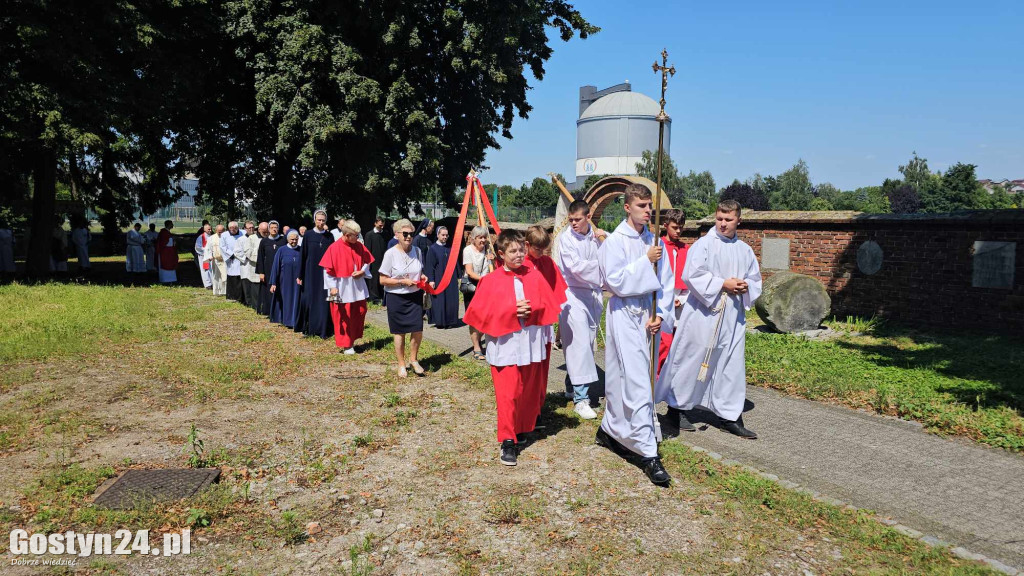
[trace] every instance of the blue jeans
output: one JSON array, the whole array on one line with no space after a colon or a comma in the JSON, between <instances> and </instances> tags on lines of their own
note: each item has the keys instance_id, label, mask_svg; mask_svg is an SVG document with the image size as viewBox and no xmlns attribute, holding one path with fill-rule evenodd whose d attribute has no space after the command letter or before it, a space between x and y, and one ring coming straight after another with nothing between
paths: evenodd
<instances>
[{"instance_id":1,"label":"blue jeans","mask_svg":"<svg viewBox=\"0 0 1024 576\"><path fill-rule=\"evenodd\" d=\"M589 383L578 385L572 385L570 381L566 378L565 387L566 394L572 394L573 396L574 403L584 402L585 401L589 402L589 389L590 385Z\"/></svg>"}]
</instances>

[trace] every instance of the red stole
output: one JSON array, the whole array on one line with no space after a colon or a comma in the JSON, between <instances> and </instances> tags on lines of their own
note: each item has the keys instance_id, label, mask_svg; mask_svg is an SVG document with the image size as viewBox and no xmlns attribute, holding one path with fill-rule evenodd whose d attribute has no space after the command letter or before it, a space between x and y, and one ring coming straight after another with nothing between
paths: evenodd
<instances>
[{"instance_id":1,"label":"red stole","mask_svg":"<svg viewBox=\"0 0 1024 576\"><path fill-rule=\"evenodd\" d=\"M202 245L205 250L207 244L208 236L204 231L201 235ZM201 262L203 270L209 270L211 262L205 260ZM202 258L201 254L199 258Z\"/></svg>"},{"instance_id":2,"label":"red stole","mask_svg":"<svg viewBox=\"0 0 1024 576\"><path fill-rule=\"evenodd\" d=\"M535 268L544 278L556 297L562 297L558 304L560 305L566 301L565 295L568 287L563 277L550 256L543 255L538 259L534 260L528 253L524 261L524 265Z\"/></svg>"},{"instance_id":3,"label":"red stole","mask_svg":"<svg viewBox=\"0 0 1024 576\"><path fill-rule=\"evenodd\" d=\"M682 242L673 242L663 235L661 239L669 255L669 260L672 266L676 290L687 290L687 286L682 279L682 273L684 269L688 248L686 244Z\"/></svg>"},{"instance_id":4,"label":"red stole","mask_svg":"<svg viewBox=\"0 0 1024 576\"><path fill-rule=\"evenodd\" d=\"M534 268L525 265L514 271L510 271L502 267L484 276L479 282L474 296L463 318L465 323L492 337L499 337L521 330L523 326L516 314L516 296L513 278L518 277L522 283L524 296L531 303L531 313L523 324L530 326L542 326L551 325L558 321L561 305L566 299L565 292L556 295L551 289L544 277Z\"/></svg>"},{"instance_id":5,"label":"red stole","mask_svg":"<svg viewBox=\"0 0 1024 576\"><path fill-rule=\"evenodd\" d=\"M361 243L350 244L343 239L341 241L331 243L319 263L328 275L337 278L347 278L352 276L353 272L360 270L366 265L372 263L375 259L366 247Z\"/></svg>"},{"instance_id":6,"label":"red stole","mask_svg":"<svg viewBox=\"0 0 1024 576\"><path fill-rule=\"evenodd\" d=\"M175 270L178 263L178 255L175 245L168 246L171 236L170 232L165 228L158 234L156 250L159 255L159 260L160 268L164 270Z\"/></svg>"}]
</instances>

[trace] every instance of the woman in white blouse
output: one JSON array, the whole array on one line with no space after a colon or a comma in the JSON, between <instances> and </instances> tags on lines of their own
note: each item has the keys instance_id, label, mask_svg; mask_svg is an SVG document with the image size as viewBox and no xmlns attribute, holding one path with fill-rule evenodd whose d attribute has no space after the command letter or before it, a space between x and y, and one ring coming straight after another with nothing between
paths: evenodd
<instances>
[{"instance_id":1,"label":"woman in white blouse","mask_svg":"<svg viewBox=\"0 0 1024 576\"><path fill-rule=\"evenodd\" d=\"M426 278L422 273L422 266L419 251L413 244L415 228L409 219L401 219L394 223L393 230L398 240L397 244L385 252L378 273L380 283L387 295L387 312L390 331L393 335L398 366L398 375L403 378L407 376L407 368L411 367L418 376L424 374L424 370L418 362L418 351L422 340L423 318L422 298L424 292L416 285L421 281L426 282ZM405 334L410 334L409 358L411 363L406 364L405 347Z\"/></svg>"},{"instance_id":2,"label":"woman in white blouse","mask_svg":"<svg viewBox=\"0 0 1024 576\"><path fill-rule=\"evenodd\" d=\"M470 287L468 291L463 291L465 307L468 308L475 292L476 285L483 276L493 269L493 256L488 254L486 248L488 237L488 229L482 226L476 226L471 231L469 241L463 252L463 263L466 276L469 280ZM481 345L482 334L471 326L469 327L473 348L473 357L478 360L485 360Z\"/></svg>"}]
</instances>

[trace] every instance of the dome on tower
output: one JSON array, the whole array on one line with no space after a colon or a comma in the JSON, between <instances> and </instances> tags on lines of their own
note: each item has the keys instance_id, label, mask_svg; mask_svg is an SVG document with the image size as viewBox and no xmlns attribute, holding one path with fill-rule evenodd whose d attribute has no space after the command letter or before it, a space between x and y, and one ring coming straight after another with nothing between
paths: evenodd
<instances>
[{"instance_id":1,"label":"dome on tower","mask_svg":"<svg viewBox=\"0 0 1024 576\"><path fill-rule=\"evenodd\" d=\"M639 92L624 91L609 94L598 99L588 106L580 116L580 120L595 118L608 117L647 116L656 117L660 110L659 104L651 98Z\"/></svg>"}]
</instances>

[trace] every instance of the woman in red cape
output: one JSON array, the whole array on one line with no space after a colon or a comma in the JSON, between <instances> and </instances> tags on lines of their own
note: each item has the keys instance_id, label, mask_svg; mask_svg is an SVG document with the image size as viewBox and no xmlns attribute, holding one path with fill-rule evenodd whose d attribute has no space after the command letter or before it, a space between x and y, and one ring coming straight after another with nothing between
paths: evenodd
<instances>
[{"instance_id":1,"label":"woman in red cape","mask_svg":"<svg viewBox=\"0 0 1024 576\"><path fill-rule=\"evenodd\" d=\"M505 465L516 465L519 447L525 440L524 435L534 430L547 385L544 367L550 343L550 326L556 322L565 297L564 293L555 294L541 274L533 268L525 265L525 245L522 232L507 229L500 234L496 243L497 252L504 265L481 279L471 303L464 316L464 321L484 334L487 340L486 357L491 369L495 390L497 413L497 439L501 443L500 460Z\"/></svg>"},{"instance_id":2,"label":"woman in red cape","mask_svg":"<svg viewBox=\"0 0 1024 576\"><path fill-rule=\"evenodd\" d=\"M331 243L318 265L324 269L325 277L325 288L328 292L327 297L331 302L330 309L334 327L336 347L343 349L346 355L355 354L354 343L363 336L369 291L366 280L369 276L369 265L374 262L374 258L367 248L357 240L361 229L356 222L350 220L341 225L342 241Z\"/></svg>"}]
</instances>

